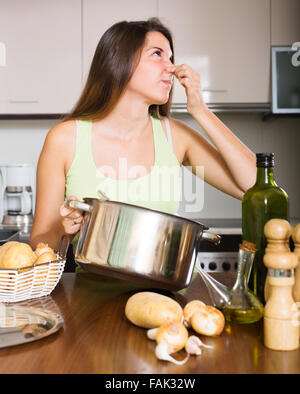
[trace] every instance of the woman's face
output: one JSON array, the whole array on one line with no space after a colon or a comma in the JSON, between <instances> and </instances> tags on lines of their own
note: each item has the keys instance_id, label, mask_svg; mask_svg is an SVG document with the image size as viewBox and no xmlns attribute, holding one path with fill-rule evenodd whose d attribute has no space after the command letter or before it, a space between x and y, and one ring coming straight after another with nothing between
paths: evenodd
<instances>
[{"instance_id":1,"label":"woman's face","mask_svg":"<svg viewBox=\"0 0 300 394\"><path fill-rule=\"evenodd\" d=\"M153 104L164 104L168 101L169 93L171 89L173 81L173 74L175 67L170 60L172 54L168 40L162 33L154 31L147 33L144 45L141 51L141 55L140 60L127 86L127 90L140 96L150 105Z\"/></svg>"}]
</instances>

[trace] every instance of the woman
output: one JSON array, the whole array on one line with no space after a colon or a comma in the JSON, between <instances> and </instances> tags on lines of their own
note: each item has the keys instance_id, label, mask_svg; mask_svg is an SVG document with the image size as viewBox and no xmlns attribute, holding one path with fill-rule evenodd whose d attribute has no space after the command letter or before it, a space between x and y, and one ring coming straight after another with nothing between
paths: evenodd
<instances>
[{"instance_id":1,"label":"woman","mask_svg":"<svg viewBox=\"0 0 300 394\"><path fill-rule=\"evenodd\" d=\"M178 207L178 185L180 181L178 169L183 165L190 165L195 173L198 166L204 167L204 180L222 191L240 200L245 191L254 184L256 171L255 156L206 106L201 95L199 74L186 64L175 66L171 33L155 17L145 22L121 22L114 25L105 32L98 45L92 62L86 85L79 100L72 113L62 122L49 131L39 160L37 174L37 196L34 223L31 235L31 245L34 249L39 241L46 242L56 250L62 234L74 234L79 231L83 214L78 210L67 208L63 201L67 199L81 199L85 197L98 197L97 189L105 190L111 199L127 202L175 214ZM174 76L185 89L187 100L187 110L207 134L213 144L209 142L195 130L181 122L169 117L172 87ZM172 184L166 188L173 190L167 198L157 198L162 188ZM161 168L166 168L162 176L158 173Z\"/></svg>"}]
</instances>

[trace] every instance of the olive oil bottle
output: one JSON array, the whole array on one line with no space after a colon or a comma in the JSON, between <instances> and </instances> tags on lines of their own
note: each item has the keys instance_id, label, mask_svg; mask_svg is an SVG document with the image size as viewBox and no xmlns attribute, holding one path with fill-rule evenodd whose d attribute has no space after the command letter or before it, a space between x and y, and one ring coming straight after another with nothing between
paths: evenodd
<instances>
[{"instance_id":1,"label":"olive oil bottle","mask_svg":"<svg viewBox=\"0 0 300 394\"><path fill-rule=\"evenodd\" d=\"M241 324L253 323L260 320L263 316L264 309L262 304L259 300L248 288L248 282L256 250L255 244L243 240L242 244L240 246L238 256L238 264L236 281L229 293L231 298L220 308L222 311L226 320L227 321L232 323Z\"/></svg>"},{"instance_id":2,"label":"olive oil bottle","mask_svg":"<svg viewBox=\"0 0 300 394\"><path fill-rule=\"evenodd\" d=\"M255 244L257 248L249 281L249 287L262 303L265 303L264 296L264 288L267 272L267 270L263 263L263 257L265 252L266 242L264 231L264 226L267 221L274 218L289 220L289 206L287 193L274 182L274 153L256 153L257 163L257 177L255 185L245 193L242 202L242 230L243 238Z\"/></svg>"},{"instance_id":3,"label":"olive oil bottle","mask_svg":"<svg viewBox=\"0 0 300 394\"><path fill-rule=\"evenodd\" d=\"M200 268L196 266L199 273L207 287L212 303L213 301L214 306L221 310L226 320L231 323L240 324L254 323L261 319L263 316L264 309L262 304L259 300L248 288L248 282L256 250L255 244L243 240L239 248L237 274L235 282L232 288L230 289L222 284L205 272Z\"/></svg>"}]
</instances>

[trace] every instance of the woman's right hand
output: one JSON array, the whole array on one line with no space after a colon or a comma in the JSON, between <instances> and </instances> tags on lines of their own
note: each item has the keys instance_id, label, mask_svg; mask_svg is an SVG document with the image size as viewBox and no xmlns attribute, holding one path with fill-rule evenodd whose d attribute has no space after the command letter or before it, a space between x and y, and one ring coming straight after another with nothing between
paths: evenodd
<instances>
[{"instance_id":1,"label":"woman's right hand","mask_svg":"<svg viewBox=\"0 0 300 394\"><path fill-rule=\"evenodd\" d=\"M83 218L83 214L82 211L73 208L67 207L66 208L65 201L64 202L60 208L60 214L62 218L62 224L66 235L67 234L73 234L77 233L80 229ZM78 202L78 198L74 196L70 196L68 200L77 200Z\"/></svg>"}]
</instances>

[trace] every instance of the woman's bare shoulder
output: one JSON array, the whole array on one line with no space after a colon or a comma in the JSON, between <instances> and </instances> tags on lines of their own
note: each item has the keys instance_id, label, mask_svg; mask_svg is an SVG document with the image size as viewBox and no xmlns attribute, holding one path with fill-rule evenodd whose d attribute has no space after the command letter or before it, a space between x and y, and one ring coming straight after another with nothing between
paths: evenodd
<instances>
[{"instance_id":1,"label":"woman's bare shoulder","mask_svg":"<svg viewBox=\"0 0 300 394\"><path fill-rule=\"evenodd\" d=\"M176 119L169 117L168 117L170 125L170 128L174 152L180 164L184 163L185 158L189 143L188 130L187 131L188 126L184 123ZM166 125L164 121L163 123L163 127L165 131L166 135Z\"/></svg>"},{"instance_id":2,"label":"woman's bare shoulder","mask_svg":"<svg viewBox=\"0 0 300 394\"><path fill-rule=\"evenodd\" d=\"M61 146L65 146L74 141L76 134L76 121L74 120L66 120L68 121L63 121L52 127L49 131L46 138L46 142L47 142L52 145L53 144L58 146L63 145Z\"/></svg>"},{"instance_id":3,"label":"woman's bare shoulder","mask_svg":"<svg viewBox=\"0 0 300 394\"><path fill-rule=\"evenodd\" d=\"M174 133L175 137L176 138L181 141L182 145L183 143L187 149L192 145L196 144L200 144L206 146L209 140L198 130L190 126L186 123L180 120L172 118L170 118L170 126Z\"/></svg>"},{"instance_id":4,"label":"woman's bare shoulder","mask_svg":"<svg viewBox=\"0 0 300 394\"><path fill-rule=\"evenodd\" d=\"M173 118L169 118L170 124L171 129L175 131L174 132L179 134L183 136L187 136L192 135L195 133L199 133L197 131L186 123L180 120Z\"/></svg>"},{"instance_id":5,"label":"woman's bare shoulder","mask_svg":"<svg viewBox=\"0 0 300 394\"><path fill-rule=\"evenodd\" d=\"M192 143L196 136L197 136L199 140L200 133L199 132L190 126L186 123L180 120L173 118L169 118L170 123L170 127L172 131L172 135L174 139L175 143L176 141L186 149L188 149L188 146Z\"/></svg>"},{"instance_id":6,"label":"woman's bare shoulder","mask_svg":"<svg viewBox=\"0 0 300 394\"><path fill-rule=\"evenodd\" d=\"M202 149L202 151L210 148L211 146L206 138L197 130L190 126L186 123L180 120L173 118L169 118L171 131L172 131L172 135L174 143L174 148L177 153L177 156L182 158L182 163L185 164L187 163L187 159L188 151L192 148L197 147Z\"/></svg>"},{"instance_id":7,"label":"woman's bare shoulder","mask_svg":"<svg viewBox=\"0 0 300 394\"><path fill-rule=\"evenodd\" d=\"M40 162L45 162L52 161L63 166L65 174L67 172L73 159L76 145L76 121L72 120L68 120L59 123L51 128L48 133L46 137L42 152L40 158Z\"/></svg>"}]
</instances>

